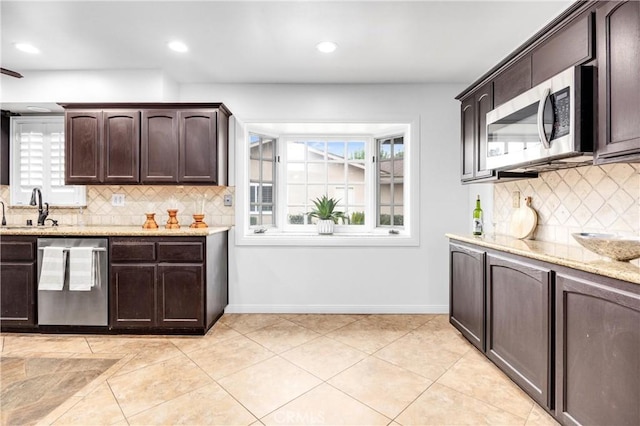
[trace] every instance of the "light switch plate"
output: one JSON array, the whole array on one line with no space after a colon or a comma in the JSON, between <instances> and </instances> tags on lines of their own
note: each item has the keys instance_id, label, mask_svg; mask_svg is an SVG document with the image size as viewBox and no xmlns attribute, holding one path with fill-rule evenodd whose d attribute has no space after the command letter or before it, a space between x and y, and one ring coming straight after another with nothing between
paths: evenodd
<instances>
[{"instance_id":1,"label":"light switch plate","mask_svg":"<svg viewBox=\"0 0 640 426\"><path fill-rule=\"evenodd\" d=\"M520 192L518 191L513 191L512 194L512 207L515 208L519 208L520 206Z\"/></svg>"},{"instance_id":2,"label":"light switch plate","mask_svg":"<svg viewBox=\"0 0 640 426\"><path fill-rule=\"evenodd\" d=\"M231 194L225 194L223 198L223 202L224 206L231 206L233 205L232 196Z\"/></svg>"},{"instance_id":3,"label":"light switch plate","mask_svg":"<svg viewBox=\"0 0 640 426\"><path fill-rule=\"evenodd\" d=\"M120 207L124 207L125 205L125 195L123 194L112 194L111 201L112 206Z\"/></svg>"}]
</instances>

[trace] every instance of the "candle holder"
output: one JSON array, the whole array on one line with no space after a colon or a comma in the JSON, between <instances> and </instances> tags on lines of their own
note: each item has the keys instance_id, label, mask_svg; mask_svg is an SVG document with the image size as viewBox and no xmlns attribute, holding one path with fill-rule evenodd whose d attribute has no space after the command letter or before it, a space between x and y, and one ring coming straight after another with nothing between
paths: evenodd
<instances>
[{"instance_id":1,"label":"candle holder","mask_svg":"<svg viewBox=\"0 0 640 426\"><path fill-rule=\"evenodd\" d=\"M166 225L165 226L166 229L179 229L180 227L179 223L177 219L177 214L178 210L176 209L169 209L167 210L169 217L169 218Z\"/></svg>"},{"instance_id":2,"label":"candle holder","mask_svg":"<svg viewBox=\"0 0 640 426\"><path fill-rule=\"evenodd\" d=\"M203 223L204 214L193 214L193 217L194 221L190 226L190 228L207 228L208 226L204 221Z\"/></svg>"},{"instance_id":3,"label":"candle holder","mask_svg":"<svg viewBox=\"0 0 640 426\"><path fill-rule=\"evenodd\" d=\"M145 213L146 217L146 220L142 226L143 229L157 229L158 227L154 217L155 217L155 213Z\"/></svg>"}]
</instances>

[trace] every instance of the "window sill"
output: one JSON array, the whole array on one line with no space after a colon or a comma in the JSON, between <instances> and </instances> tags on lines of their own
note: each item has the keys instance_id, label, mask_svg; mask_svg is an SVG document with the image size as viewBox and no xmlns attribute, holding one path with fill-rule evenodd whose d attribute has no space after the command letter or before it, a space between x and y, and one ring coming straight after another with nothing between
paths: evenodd
<instances>
[{"instance_id":1,"label":"window sill","mask_svg":"<svg viewBox=\"0 0 640 426\"><path fill-rule=\"evenodd\" d=\"M236 245L243 246L341 246L345 247L356 246L399 246L406 247L419 245L419 239L408 234L404 234L358 233L338 233L330 235L320 235L316 233L308 232L285 233L273 232L267 232L260 234L237 234Z\"/></svg>"}]
</instances>

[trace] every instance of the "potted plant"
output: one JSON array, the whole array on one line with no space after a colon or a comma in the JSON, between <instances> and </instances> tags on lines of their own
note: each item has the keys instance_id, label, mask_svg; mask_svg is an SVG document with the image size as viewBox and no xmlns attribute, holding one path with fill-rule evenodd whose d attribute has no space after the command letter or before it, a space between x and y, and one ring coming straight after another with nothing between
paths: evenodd
<instances>
[{"instance_id":1,"label":"potted plant","mask_svg":"<svg viewBox=\"0 0 640 426\"><path fill-rule=\"evenodd\" d=\"M314 217L318 219L317 226L319 234L326 235L333 234L334 226L340 218L344 220L345 216L343 212L334 210L336 209L339 199L330 198L325 195L313 201L315 208L308 214L310 217Z\"/></svg>"}]
</instances>

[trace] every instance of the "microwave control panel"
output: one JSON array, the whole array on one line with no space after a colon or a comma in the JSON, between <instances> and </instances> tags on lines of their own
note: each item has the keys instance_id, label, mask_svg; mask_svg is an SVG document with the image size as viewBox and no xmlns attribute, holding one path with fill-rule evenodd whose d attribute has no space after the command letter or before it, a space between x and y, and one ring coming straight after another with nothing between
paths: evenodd
<instances>
[{"instance_id":1,"label":"microwave control panel","mask_svg":"<svg viewBox=\"0 0 640 426\"><path fill-rule=\"evenodd\" d=\"M553 106L553 114L554 116L551 140L564 136L570 133L570 96L569 87L567 87L551 95L551 102Z\"/></svg>"}]
</instances>

